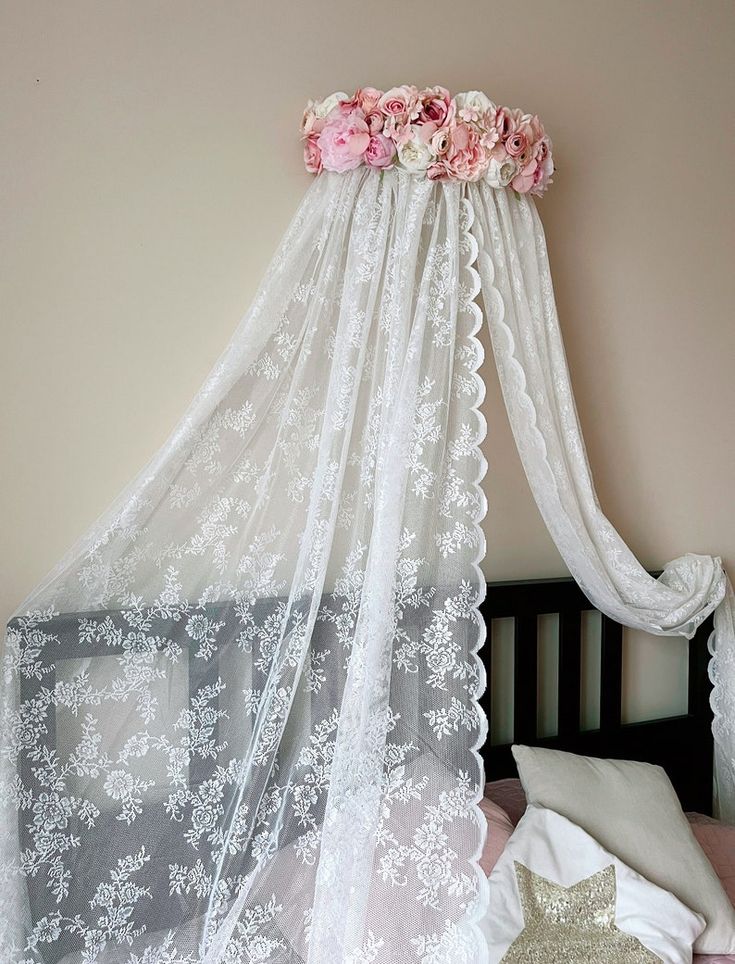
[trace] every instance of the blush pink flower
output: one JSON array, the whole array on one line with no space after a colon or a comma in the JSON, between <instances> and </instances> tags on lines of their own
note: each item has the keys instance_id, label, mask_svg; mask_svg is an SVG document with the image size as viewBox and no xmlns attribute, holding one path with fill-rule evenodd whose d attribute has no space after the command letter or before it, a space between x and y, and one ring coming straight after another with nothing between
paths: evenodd
<instances>
[{"instance_id":1,"label":"blush pink flower","mask_svg":"<svg viewBox=\"0 0 735 964\"><path fill-rule=\"evenodd\" d=\"M392 140L381 133L371 135L369 143L364 155L365 163L369 166L378 169L384 169L392 166L396 153L396 147Z\"/></svg>"},{"instance_id":2,"label":"blush pink flower","mask_svg":"<svg viewBox=\"0 0 735 964\"><path fill-rule=\"evenodd\" d=\"M382 132L385 124L385 116L377 106L365 112L365 120L371 135Z\"/></svg>"},{"instance_id":3,"label":"blush pink flower","mask_svg":"<svg viewBox=\"0 0 735 964\"><path fill-rule=\"evenodd\" d=\"M357 168L363 162L365 153L370 142L370 133L362 112L356 109L349 113L334 111L330 114L324 127L318 136L317 145L321 153L322 164L325 170L343 172Z\"/></svg>"},{"instance_id":4,"label":"blush pink flower","mask_svg":"<svg viewBox=\"0 0 735 964\"><path fill-rule=\"evenodd\" d=\"M452 179L474 181L479 179L486 171L490 161L490 154L483 142L483 135L474 125L461 121L450 126L448 147L442 159L429 168L428 176L433 179L444 177Z\"/></svg>"},{"instance_id":5,"label":"blush pink flower","mask_svg":"<svg viewBox=\"0 0 735 964\"><path fill-rule=\"evenodd\" d=\"M503 107L498 107L495 116L494 125L498 133L500 143L504 144L510 134L514 128L513 118L510 109Z\"/></svg>"},{"instance_id":6,"label":"blush pink flower","mask_svg":"<svg viewBox=\"0 0 735 964\"><path fill-rule=\"evenodd\" d=\"M318 144L319 133L312 133L304 140L304 160L306 169L309 173L316 174L320 173L322 169L321 151Z\"/></svg>"},{"instance_id":7,"label":"blush pink flower","mask_svg":"<svg viewBox=\"0 0 735 964\"><path fill-rule=\"evenodd\" d=\"M373 87L365 87L358 90L356 94L357 104L363 111L366 115L377 108L383 92Z\"/></svg>"},{"instance_id":8,"label":"blush pink flower","mask_svg":"<svg viewBox=\"0 0 735 964\"><path fill-rule=\"evenodd\" d=\"M325 122L324 119L319 117L316 110L318 103L310 100L307 105L302 118L301 127L302 137L306 138L314 133L318 134L323 127Z\"/></svg>"},{"instance_id":9,"label":"blush pink flower","mask_svg":"<svg viewBox=\"0 0 735 964\"><path fill-rule=\"evenodd\" d=\"M404 85L392 88L384 93L378 102L378 106L385 118L384 133L394 139L399 136L400 132L417 118L420 110L417 90L414 86Z\"/></svg>"},{"instance_id":10,"label":"blush pink flower","mask_svg":"<svg viewBox=\"0 0 735 964\"><path fill-rule=\"evenodd\" d=\"M536 182L536 178L538 167L536 160L532 160L518 172L511 182L511 186L517 193L524 194L529 192Z\"/></svg>"},{"instance_id":11,"label":"blush pink flower","mask_svg":"<svg viewBox=\"0 0 735 964\"><path fill-rule=\"evenodd\" d=\"M440 86L425 88L418 93L418 104L419 108L418 123L432 122L437 128L446 124L451 118L453 107L449 91Z\"/></svg>"},{"instance_id":12,"label":"blush pink flower","mask_svg":"<svg viewBox=\"0 0 735 964\"><path fill-rule=\"evenodd\" d=\"M543 194L551 182L554 169L554 165L551 150L551 144L549 138L545 136L535 145L535 154L533 162L536 166L531 172L534 180L528 189L531 194L539 196Z\"/></svg>"}]
</instances>

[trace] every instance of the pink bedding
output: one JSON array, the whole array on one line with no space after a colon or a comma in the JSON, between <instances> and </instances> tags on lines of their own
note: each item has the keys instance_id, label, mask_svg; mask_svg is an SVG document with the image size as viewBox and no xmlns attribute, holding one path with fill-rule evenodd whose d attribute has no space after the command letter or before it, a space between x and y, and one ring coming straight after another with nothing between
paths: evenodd
<instances>
[{"instance_id":1,"label":"pink bedding","mask_svg":"<svg viewBox=\"0 0 735 964\"><path fill-rule=\"evenodd\" d=\"M700 814L691 813L687 814L696 838L712 863L731 901L735 907L735 826L725 825L714 819ZM503 779L486 784L485 797L507 814L513 826L517 824L526 809L526 800L520 781L516 779ZM694 955L692 964L735 964L735 955Z\"/></svg>"}]
</instances>

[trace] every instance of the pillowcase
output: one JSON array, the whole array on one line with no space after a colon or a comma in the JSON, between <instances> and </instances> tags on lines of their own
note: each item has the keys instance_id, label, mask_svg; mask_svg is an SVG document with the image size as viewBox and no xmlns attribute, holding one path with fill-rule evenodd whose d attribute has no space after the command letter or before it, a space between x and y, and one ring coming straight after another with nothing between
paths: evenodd
<instances>
[{"instance_id":1,"label":"pillowcase","mask_svg":"<svg viewBox=\"0 0 735 964\"><path fill-rule=\"evenodd\" d=\"M695 944L695 950L706 955L735 952L735 912L713 868L695 838L671 784L662 768L646 763L588 758L560 751L514 745L513 752L528 802L556 810L587 831L604 847L649 880L676 895L684 904L705 917L708 925Z\"/></svg>"},{"instance_id":2,"label":"pillowcase","mask_svg":"<svg viewBox=\"0 0 735 964\"><path fill-rule=\"evenodd\" d=\"M487 833L479 864L485 874L489 875L496 864L513 832L514 826L506 812L496 803L484 796L479 804L487 823Z\"/></svg>"},{"instance_id":3,"label":"pillowcase","mask_svg":"<svg viewBox=\"0 0 735 964\"><path fill-rule=\"evenodd\" d=\"M535 961L561 961L572 964L691 964L693 943L704 928L706 921L669 893L646 880L598 844L590 835L566 818L543 807L531 805L519 823L489 879L489 910L480 925L489 945L489 964Z\"/></svg>"}]
</instances>

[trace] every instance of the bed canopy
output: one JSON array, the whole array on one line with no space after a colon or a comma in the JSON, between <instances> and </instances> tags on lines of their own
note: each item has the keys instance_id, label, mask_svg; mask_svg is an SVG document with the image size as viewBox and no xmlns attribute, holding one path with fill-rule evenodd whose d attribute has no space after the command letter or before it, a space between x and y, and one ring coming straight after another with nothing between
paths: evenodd
<instances>
[{"instance_id":1,"label":"bed canopy","mask_svg":"<svg viewBox=\"0 0 735 964\"><path fill-rule=\"evenodd\" d=\"M231 343L166 445L106 514L29 597L9 623L6 644L0 785L0 958L9 964L266 964L478 964L487 954L477 923L486 910L485 881L477 866L484 833L477 806L484 781L478 750L487 732L477 701L485 684L480 661L484 499L479 328L486 321L515 439L538 507L568 567L594 605L622 623L663 635L689 635L715 610L712 650L717 786L721 813L734 817L735 624L732 591L718 558L689 555L670 563L657 580L646 573L600 510L586 459L558 324L543 232L533 199L547 187L553 170L550 142L538 117L498 107L482 94L403 86L384 92L368 88L308 104L302 128L306 166L316 175Z\"/></svg>"}]
</instances>

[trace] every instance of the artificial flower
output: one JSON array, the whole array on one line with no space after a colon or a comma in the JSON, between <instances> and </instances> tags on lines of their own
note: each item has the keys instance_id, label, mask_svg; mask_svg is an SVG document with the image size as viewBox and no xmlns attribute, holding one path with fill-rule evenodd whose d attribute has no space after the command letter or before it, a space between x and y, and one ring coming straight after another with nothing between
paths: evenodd
<instances>
[{"instance_id":1,"label":"artificial flower","mask_svg":"<svg viewBox=\"0 0 735 964\"><path fill-rule=\"evenodd\" d=\"M434 157L430 144L425 143L420 132L419 125L412 125L404 129L408 132L408 136L398 147L398 157L402 166L411 172L422 172L427 170Z\"/></svg>"},{"instance_id":2,"label":"artificial flower","mask_svg":"<svg viewBox=\"0 0 735 964\"><path fill-rule=\"evenodd\" d=\"M325 170L343 172L357 168L363 162L365 153L370 142L370 133L361 111L355 110L350 113L334 112L330 114L324 127L318 136L317 145L321 153L321 162Z\"/></svg>"},{"instance_id":3,"label":"artificial flower","mask_svg":"<svg viewBox=\"0 0 735 964\"><path fill-rule=\"evenodd\" d=\"M376 133L371 136L365 154L365 163L369 166L374 168L383 169L392 166L395 157L397 152L395 145L392 140L381 133Z\"/></svg>"},{"instance_id":4,"label":"artificial flower","mask_svg":"<svg viewBox=\"0 0 735 964\"><path fill-rule=\"evenodd\" d=\"M357 169L361 164L380 171L396 166L411 174L424 175L431 179L474 181L484 178L496 190L511 186L517 193L541 195L550 184L554 170L551 143L538 116L495 105L482 91L467 91L452 97L446 88L437 86L420 89L409 85L400 85L384 92L372 87L359 88L352 96L337 91L320 102L309 101L301 125L307 171L317 174L322 170L341 172Z\"/></svg>"}]
</instances>

